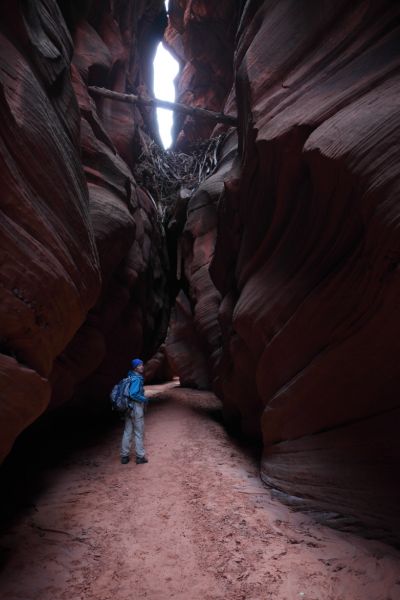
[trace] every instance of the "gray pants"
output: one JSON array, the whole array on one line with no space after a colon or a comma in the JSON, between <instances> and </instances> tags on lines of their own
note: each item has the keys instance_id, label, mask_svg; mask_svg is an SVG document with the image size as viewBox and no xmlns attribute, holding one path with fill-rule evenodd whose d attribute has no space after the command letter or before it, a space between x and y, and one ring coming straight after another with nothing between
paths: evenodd
<instances>
[{"instance_id":1,"label":"gray pants","mask_svg":"<svg viewBox=\"0 0 400 600\"><path fill-rule=\"evenodd\" d=\"M125 426L121 446L121 457L129 457L132 443L132 438L134 435L136 457L141 458L145 456L145 452L143 444L144 432L144 407L143 403L133 402L133 409L128 411L125 416Z\"/></svg>"}]
</instances>

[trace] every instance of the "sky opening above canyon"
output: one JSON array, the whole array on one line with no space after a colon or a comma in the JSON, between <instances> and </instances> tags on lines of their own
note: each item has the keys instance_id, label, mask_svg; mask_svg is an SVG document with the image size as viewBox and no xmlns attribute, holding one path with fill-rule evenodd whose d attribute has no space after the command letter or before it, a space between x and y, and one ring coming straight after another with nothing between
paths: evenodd
<instances>
[{"instance_id":1,"label":"sky opening above canyon","mask_svg":"<svg viewBox=\"0 0 400 600\"><path fill-rule=\"evenodd\" d=\"M179 64L160 42L157 49L153 64L154 70L154 93L156 98L175 102L175 89L174 80L179 71ZM173 111L159 108L156 109L160 135L165 150L170 147L172 143L172 136L171 131L173 123ZM165 2L166 8L168 12L168 2Z\"/></svg>"}]
</instances>

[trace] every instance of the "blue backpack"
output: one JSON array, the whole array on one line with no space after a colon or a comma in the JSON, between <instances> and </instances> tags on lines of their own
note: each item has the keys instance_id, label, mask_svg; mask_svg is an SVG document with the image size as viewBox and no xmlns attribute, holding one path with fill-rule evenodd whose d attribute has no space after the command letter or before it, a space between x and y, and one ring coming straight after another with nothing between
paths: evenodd
<instances>
[{"instance_id":1,"label":"blue backpack","mask_svg":"<svg viewBox=\"0 0 400 600\"><path fill-rule=\"evenodd\" d=\"M113 387L110 396L111 403L112 409L122 413L126 411L129 407L130 396L129 392L131 381L131 377L126 377Z\"/></svg>"}]
</instances>

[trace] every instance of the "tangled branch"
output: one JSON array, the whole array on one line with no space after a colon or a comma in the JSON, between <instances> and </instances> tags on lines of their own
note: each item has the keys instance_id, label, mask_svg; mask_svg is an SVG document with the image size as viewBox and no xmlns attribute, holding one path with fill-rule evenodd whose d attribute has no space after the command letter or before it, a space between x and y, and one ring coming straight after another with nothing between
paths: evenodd
<instances>
[{"instance_id":1,"label":"tangled branch","mask_svg":"<svg viewBox=\"0 0 400 600\"><path fill-rule=\"evenodd\" d=\"M134 170L134 175L138 182L149 190L157 204L163 219L165 219L166 214L180 198L189 198L195 191L203 180L214 172L218 162L218 150L225 136L223 134L205 141L193 143L187 153L165 150L153 141L150 142L139 158Z\"/></svg>"}]
</instances>

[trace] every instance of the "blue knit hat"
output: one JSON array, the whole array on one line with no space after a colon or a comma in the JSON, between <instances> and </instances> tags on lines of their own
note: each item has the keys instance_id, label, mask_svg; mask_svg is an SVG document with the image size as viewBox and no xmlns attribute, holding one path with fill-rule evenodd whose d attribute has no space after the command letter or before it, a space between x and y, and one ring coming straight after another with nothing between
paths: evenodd
<instances>
[{"instance_id":1,"label":"blue knit hat","mask_svg":"<svg viewBox=\"0 0 400 600\"><path fill-rule=\"evenodd\" d=\"M131 361L131 367L134 369L140 365L143 365L143 361L140 359L138 358L136 358Z\"/></svg>"}]
</instances>

